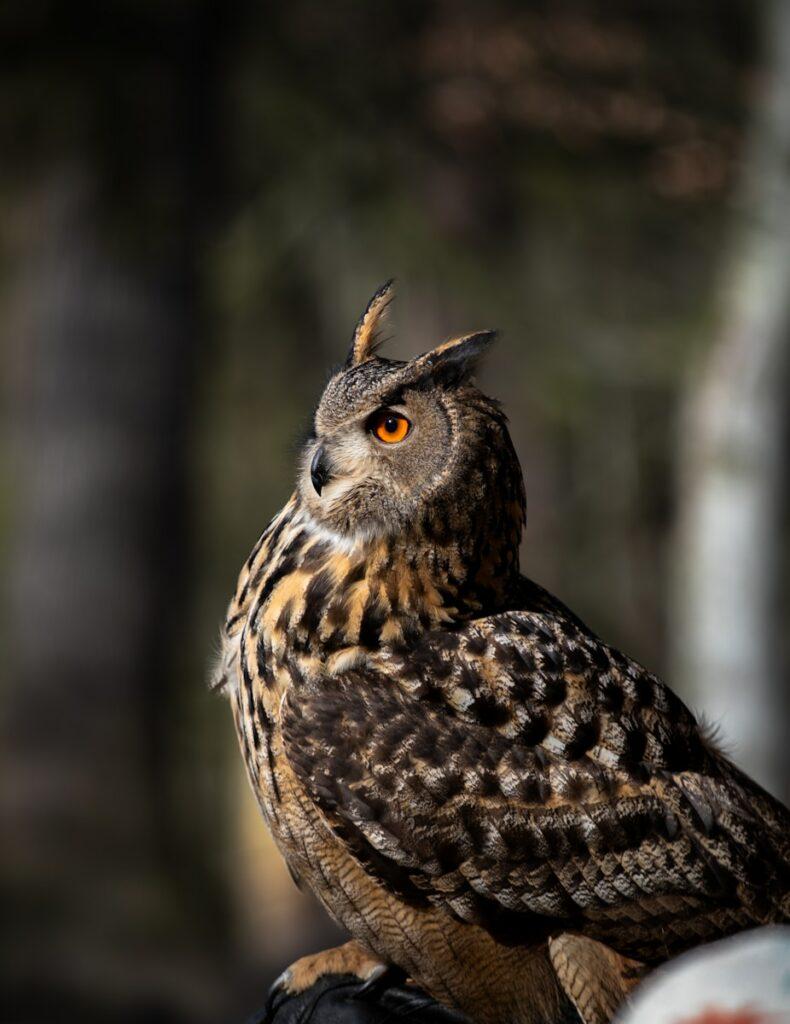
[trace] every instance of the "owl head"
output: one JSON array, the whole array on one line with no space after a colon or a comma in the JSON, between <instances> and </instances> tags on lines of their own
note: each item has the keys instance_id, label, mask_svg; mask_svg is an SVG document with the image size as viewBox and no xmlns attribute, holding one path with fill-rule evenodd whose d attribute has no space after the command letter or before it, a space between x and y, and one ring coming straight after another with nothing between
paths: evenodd
<instances>
[{"instance_id":1,"label":"owl head","mask_svg":"<svg viewBox=\"0 0 790 1024\"><path fill-rule=\"evenodd\" d=\"M304 447L297 485L303 505L317 524L346 539L423 535L441 544L443 538L469 539L471 533L480 544L490 529L499 529L518 545L524 518L524 493L520 469L500 406L474 386L471 379L480 358L496 337L490 330L452 339L409 361L386 359L377 354L381 324L392 295L391 281L376 292L356 325L346 363L330 378L315 412L313 433Z\"/></svg>"}]
</instances>

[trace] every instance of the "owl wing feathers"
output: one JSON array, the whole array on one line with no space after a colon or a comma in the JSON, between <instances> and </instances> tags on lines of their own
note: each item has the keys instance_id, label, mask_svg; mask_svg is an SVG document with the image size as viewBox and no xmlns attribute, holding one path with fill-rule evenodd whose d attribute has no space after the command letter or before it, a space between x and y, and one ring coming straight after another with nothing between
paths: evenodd
<instances>
[{"instance_id":1,"label":"owl wing feathers","mask_svg":"<svg viewBox=\"0 0 790 1024\"><path fill-rule=\"evenodd\" d=\"M480 924L504 942L523 943L562 930L576 930L640 961L657 962L694 943L787 914L789 821L784 809L709 748L687 708L656 678L597 639L553 599L535 587L521 609L473 621L459 629L430 633L391 657L288 695L283 710L283 734L288 761L331 827L369 871L407 900L440 906L461 919Z\"/></svg>"}]
</instances>

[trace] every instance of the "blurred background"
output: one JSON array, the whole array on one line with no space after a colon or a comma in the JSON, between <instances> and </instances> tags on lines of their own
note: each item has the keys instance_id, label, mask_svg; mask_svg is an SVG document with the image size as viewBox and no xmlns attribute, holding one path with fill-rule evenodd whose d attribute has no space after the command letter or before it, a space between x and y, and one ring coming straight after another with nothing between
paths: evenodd
<instances>
[{"instance_id":1,"label":"blurred background","mask_svg":"<svg viewBox=\"0 0 790 1024\"><path fill-rule=\"evenodd\" d=\"M0 6L0 304L3 430L0 439L2 834L3 963L8 1021L235 1022L263 1001L267 984L291 959L332 941L332 929L310 899L298 894L270 844L246 783L226 703L206 692L207 669L239 565L291 487L295 444L369 294L390 275L400 279L389 355L409 356L457 333L498 326L504 334L483 372L482 385L505 402L527 481L530 509L522 566L608 639L660 673L719 729L728 750L767 787L787 799L790 561L788 500L790 299L790 3L747 0L602 0L250 3L213 0L6 0Z\"/></svg>"}]
</instances>

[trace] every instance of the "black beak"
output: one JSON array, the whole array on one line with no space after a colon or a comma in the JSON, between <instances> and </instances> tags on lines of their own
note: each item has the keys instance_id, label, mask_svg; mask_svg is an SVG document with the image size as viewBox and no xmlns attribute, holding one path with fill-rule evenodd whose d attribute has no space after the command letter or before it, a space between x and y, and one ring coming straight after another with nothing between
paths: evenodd
<instances>
[{"instance_id":1,"label":"black beak","mask_svg":"<svg viewBox=\"0 0 790 1024\"><path fill-rule=\"evenodd\" d=\"M316 493L320 496L323 488L331 477L327 456L323 447L319 446L316 450L312 459L310 467L310 474L312 483Z\"/></svg>"}]
</instances>

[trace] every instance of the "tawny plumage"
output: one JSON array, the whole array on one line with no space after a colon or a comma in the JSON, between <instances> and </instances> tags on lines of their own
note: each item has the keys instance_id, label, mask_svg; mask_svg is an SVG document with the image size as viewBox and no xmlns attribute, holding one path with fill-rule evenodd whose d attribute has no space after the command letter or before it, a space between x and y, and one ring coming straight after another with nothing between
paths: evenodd
<instances>
[{"instance_id":1,"label":"tawny plumage","mask_svg":"<svg viewBox=\"0 0 790 1024\"><path fill-rule=\"evenodd\" d=\"M519 573L518 551L526 512L522 476L501 409L469 381L476 361L494 336L488 332L455 339L407 364L375 355L377 329L389 295L385 285L360 319L346 365L332 377L318 406L292 498L267 527L243 568L225 625L218 686L228 693L251 782L273 836L292 871L356 940L324 963L311 957L285 980L299 986L339 963L368 975L377 962L398 965L429 992L483 1024L549 1020L567 995L587 1022L604 1022L646 969L690 946L748 927L787 919L789 912L790 815L714 749L684 704L656 677L597 637L557 599Z\"/></svg>"}]
</instances>

